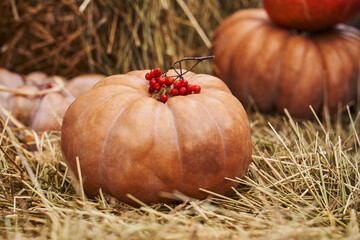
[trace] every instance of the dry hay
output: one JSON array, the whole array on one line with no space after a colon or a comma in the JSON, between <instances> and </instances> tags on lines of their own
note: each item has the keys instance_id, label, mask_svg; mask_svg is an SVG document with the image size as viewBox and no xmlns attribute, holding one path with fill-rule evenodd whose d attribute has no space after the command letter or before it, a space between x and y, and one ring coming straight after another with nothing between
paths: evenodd
<instances>
[{"instance_id":1,"label":"dry hay","mask_svg":"<svg viewBox=\"0 0 360 240\"><path fill-rule=\"evenodd\" d=\"M56 143L59 139L59 132L36 136L36 144L41 151L32 153L25 150L25 142L21 134L23 130L9 128L6 122L2 123L0 161L0 178L1 182L0 197L0 212L3 217L0 221L0 236L9 239L28 239L36 237L40 239L101 239L243 239L360 239L360 205L360 142L358 133L360 129L360 115L342 114L327 125L316 121L296 122L291 118L268 115L262 115L257 112L250 112L253 144L253 161L245 179L228 179L240 183L231 196L214 195L214 197L201 201L193 200L171 205L158 204L133 208L102 194L96 199L86 199L79 186L72 179L62 157L60 148ZM185 198L180 194L176 194L181 199Z\"/></svg>"},{"instance_id":2,"label":"dry hay","mask_svg":"<svg viewBox=\"0 0 360 240\"><path fill-rule=\"evenodd\" d=\"M199 56L208 55L210 51L212 33L215 27L228 15L239 8L259 6L259 0L225 1L217 0L194 0L190 1L178 0L158 0L132 1L100 0L96 1L80 0L63 0L59 1L51 0L5 0L0 2L0 66L4 67L16 72L25 73L37 70L52 74L63 75L70 78L81 73L98 72L106 75L127 72L131 70L159 67L163 69L176 60L188 56ZM209 72L212 70L199 67L198 71Z\"/></svg>"}]
</instances>

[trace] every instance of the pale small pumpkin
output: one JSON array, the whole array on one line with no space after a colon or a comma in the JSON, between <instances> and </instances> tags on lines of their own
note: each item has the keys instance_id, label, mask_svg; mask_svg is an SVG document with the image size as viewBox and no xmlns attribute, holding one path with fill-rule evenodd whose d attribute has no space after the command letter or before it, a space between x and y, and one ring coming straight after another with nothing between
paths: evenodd
<instances>
[{"instance_id":1,"label":"pale small pumpkin","mask_svg":"<svg viewBox=\"0 0 360 240\"><path fill-rule=\"evenodd\" d=\"M75 98L79 96L85 92L89 90L100 80L104 78L105 78L105 76L100 74L84 74L73 78L66 85L66 87L69 91Z\"/></svg>"},{"instance_id":2,"label":"pale small pumpkin","mask_svg":"<svg viewBox=\"0 0 360 240\"><path fill-rule=\"evenodd\" d=\"M213 41L214 65L215 74L224 80L234 94L246 106L249 102L249 98L253 99L256 106L262 111L268 112L275 110L282 112L284 108L288 109L292 116L302 118L309 118L313 116L309 106L310 104L317 113L321 113L324 108L329 110L331 114L337 113L338 108L356 100L357 82L359 77L360 49L360 32L354 28L346 25L340 24L330 30L312 34L297 33L274 25L269 19L265 11L261 9L250 9L238 11L224 21L216 30Z\"/></svg>"},{"instance_id":3,"label":"pale small pumpkin","mask_svg":"<svg viewBox=\"0 0 360 240\"><path fill-rule=\"evenodd\" d=\"M1 87L9 89L14 90L19 86L23 85L23 78L18 74L11 72L6 69L2 68L0 68L0 87ZM8 108L7 103L7 98L12 95L11 94L11 93L3 91L0 91L0 102L4 108ZM2 117L5 117L3 116L5 115L1 114Z\"/></svg>"},{"instance_id":4,"label":"pale small pumpkin","mask_svg":"<svg viewBox=\"0 0 360 240\"><path fill-rule=\"evenodd\" d=\"M63 117L65 112L69 105L73 102L73 98L69 97L64 94L58 92L54 92L40 96L30 96L19 94L15 94L9 97L8 102L8 107L14 117L20 121L25 125L33 129L37 132L41 132L55 130L60 130L61 126L60 122ZM18 92L31 93L36 93L40 90L37 87L33 86L24 85L17 88ZM58 116L61 119L57 119Z\"/></svg>"},{"instance_id":5,"label":"pale small pumpkin","mask_svg":"<svg viewBox=\"0 0 360 240\"><path fill-rule=\"evenodd\" d=\"M59 78L63 81L66 79L58 76L48 76L44 73L40 72L34 72L26 76L25 77L25 82L20 75L10 72L4 69L0 69L0 84L2 84L7 91L2 91L0 94L0 99L1 103L14 117L25 125L39 132L54 130L61 130L61 125L59 122L64 115L67 108L72 102L74 99L67 94L62 90L51 92L48 91L48 84L51 84L51 88L55 82L55 78ZM5 114L2 113L1 117L6 118Z\"/></svg>"},{"instance_id":6,"label":"pale small pumpkin","mask_svg":"<svg viewBox=\"0 0 360 240\"><path fill-rule=\"evenodd\" d=\"M36 86L40 86L46 83L49 83L49 76L45 73L37 71L36 72L32 72L25 76L25 79L26 85Z\"/></svg>"},{"instance_id":7,"label":"pale small pumpkin","mask_svg":"<svg viewBox=\"0 0 360 240\"><path fill-rule=\"evenodd\" d=\"M76 158L79 158L84 189L87 195L94 196L98 194L100 189L127 203L133 203L125 194L130 194L146 203L170 201L159 196L161 192L170 192L177 190L191 197L203 198L208 195L198 189L202 188L222 194L228 194L235 183L224 178L244 177L251 159L251 139L248 118L241 104L231 93L225 84L219 79L210 75L187 73L184 77L192 84L197 84L203 87L200 94L170 97L166 104L159 102L148 93L148 82L145 78L146 71L134 71L126 74L111 76L100 81L89 91L78 97L68 109L63 120L61 143L63 154L69 166L77 176L78 172Z\"/></svg>"}]
</instances>

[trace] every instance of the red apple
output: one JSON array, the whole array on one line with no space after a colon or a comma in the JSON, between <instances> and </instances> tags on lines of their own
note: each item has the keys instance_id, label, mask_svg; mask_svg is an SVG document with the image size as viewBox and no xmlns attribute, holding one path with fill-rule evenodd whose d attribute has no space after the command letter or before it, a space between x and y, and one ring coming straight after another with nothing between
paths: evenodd
<instances>
[{"instance_id":1,"label":"red apple","mask_svg":"<svg viewBox=\"0 0 360 240\"><path fill-rule=\"evenodd\" d=\"M329 28L338 23L345 22L356 16L360 11L360 0L263 0L263 6L272 20L277 24L284 27L308 31L315 31Z\"/></svg>"}]
</instances>

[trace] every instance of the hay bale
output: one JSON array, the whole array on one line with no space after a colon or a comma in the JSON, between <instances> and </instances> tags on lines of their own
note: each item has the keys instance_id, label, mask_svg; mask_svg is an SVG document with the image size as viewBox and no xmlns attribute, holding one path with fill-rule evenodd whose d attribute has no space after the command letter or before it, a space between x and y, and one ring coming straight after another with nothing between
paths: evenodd
<instances>
[{"instance_id":1,"label":"hay bale","mask_svg":"<svg viewBox=\"0 0 360 240\"><path fill-rule=\"evenodd\" d=\"M157 66L164 68L168 67L174 61L185 56L196 56L208 54L211 46L210 40L213 31L220 21L237 9L258 6L259 0L228 1L224 3L220 0L179 0L127 1L105 0L91 1L85 0L63 1L51 0L36 1L22 0L6 0L0 2L0 57L0 65L13 71L26 74L32 71L43 71L49 74L58 74L71 77L84 73L95 72L107 74L121 73L136 69L150 68ZM203 71L210 72L210 64L204 64L197 69Z\"/></svg>"}]
</instances>

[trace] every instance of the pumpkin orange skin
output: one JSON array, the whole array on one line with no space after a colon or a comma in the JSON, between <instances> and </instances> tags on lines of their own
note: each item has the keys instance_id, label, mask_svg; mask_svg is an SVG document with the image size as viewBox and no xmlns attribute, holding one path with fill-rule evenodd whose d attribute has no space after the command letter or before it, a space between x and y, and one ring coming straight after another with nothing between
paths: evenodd
<instances>
[{"instance_id":1,"label":"pumpkin orange skin","mask_svg":"<svg viewBox=\"0 0 360 240\"><path fill-rule=\"evenodd\" d=\"M184 96L170 97L166 104L156 101L148 92L148 83L143 76L150 70L130 72L126 74L110 76L100 81L89 91L78 97L68 109L63 120L61 143L63 154L70 168L77 176L76 157L79 158L84 190L88 196L96 196L99 192L99 188L126 203L135 204L125 195L129 193L145 203L166 202L171 200L160 197L160 193L177 190L192 198L204 198L208 195L198 189L202 188L222 194L228 193L235 184L223 178L227 177L244 176L250 163L252 147L248 118L241 104L231 93L224 83L219 79L209 75L189 73L184 76L192 84L199 84L202 88L201 93Z\"/></svg>"},{"instance_id":2,"label":"pumpkin orange skin","mask_svg":"<svg viewBox=\"0 0 360 240\"><path fill-rule=\"evenodd\" d=\"M315 34L305 35L298 34L276 26L272 24L264 10L260 9L250 9L236 12L222 23L216 30L213 41L213 53L215 57L213 64L215 74L225 81L233 93L245 105L249 104L249 96L260 110L267 112L275 110L282 112L286 107L293 116L299 118L311 118L313 115L309 107L310 104L317 113L321 113L325 106L333 115L338 109L338 105L343 106L356 99L357 80L359 76L360 48L360 32L354 28L340 24L331 30Z\"/></svg>"},{"instance_id":3,"label":"pumpkin orange skin","mask_svg":"<svg viewBox=\"0 0 360 240\"><path fill-rule=\"evenodd\" d=\"M314 31L321 30L332 27L336 24L345 22L356 16L360 11L360 0L263 0L263 4L265 9L273 21L278 24L285 27L299 29L299 30Z\"/></svg>"}]
</instances>

